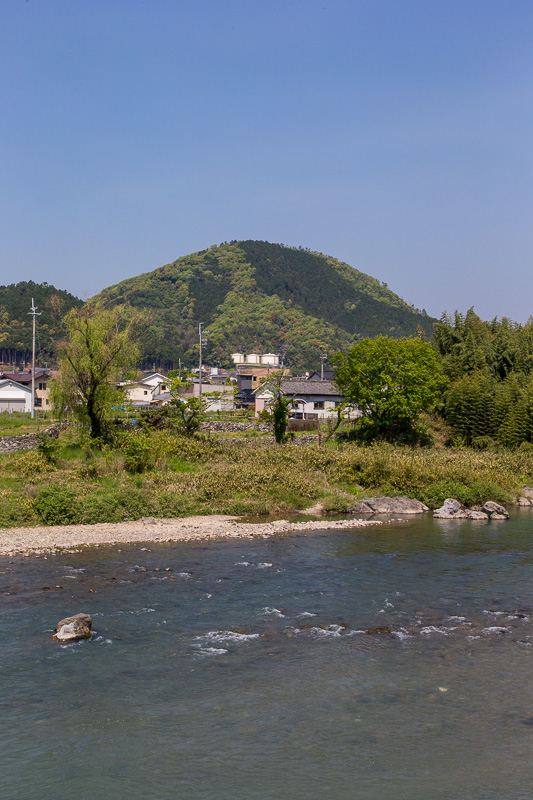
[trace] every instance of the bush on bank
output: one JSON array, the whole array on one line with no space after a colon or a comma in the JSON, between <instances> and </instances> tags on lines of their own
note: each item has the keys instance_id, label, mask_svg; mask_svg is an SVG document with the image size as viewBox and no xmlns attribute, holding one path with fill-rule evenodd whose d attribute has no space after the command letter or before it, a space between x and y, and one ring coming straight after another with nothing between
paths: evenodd
<instances>
[{"instance_id":1,"label":"bush on bank","mask_svg":"<svg viewBox=\"0 0 533 800\"><path fill-rule=\"evenodd\" d=\"M508 450L428 449L401 447L380 443L369 446L330 442L326 447L268 444L258 439L249 442L217 439L205 436L184 437L163 429L150 432L130 432L99 449L82 441L69 431L62 435L52 463L36 451L0 456L0 527L46 524L117 522L148 516L175 517L197 514L264 514L305 508L320 500L328 511L343 513L361 495L409 495L433 507L440 505L446 497L453 496L467 505L480 504L489 499L507 503L519 496L522 486L533 484L533 452L529 449Z\"/></svg>"}]
</instances>

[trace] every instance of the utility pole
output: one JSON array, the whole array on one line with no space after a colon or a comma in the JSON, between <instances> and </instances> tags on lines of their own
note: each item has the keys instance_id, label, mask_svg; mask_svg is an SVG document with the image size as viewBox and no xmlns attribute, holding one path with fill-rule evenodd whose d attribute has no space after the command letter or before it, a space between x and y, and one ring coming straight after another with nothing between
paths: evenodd
<instances>
[{"instance_id":1,"label":"utility pole","mask_svg":"<svg viewBox=\"0 0 533 800\"><path fill-rule=\"evenodd\" d=\"M203 345L202 336L202 328L204 324L202 321L199 325L199 395L202 396L202 343Z\"/></svg>"},{"instance_id":2,"label":"utility pole","mask_svg":"<svg viewBox=\"0 0 533 800\"><path fill-rule=\"evenodd\" d=\"M321 367L321 382L324 378L324 362L328 357L327 353L324 353L320 355Z\"/></svg>"},{"instance_id":3,"label":"utility pole","mask_svg":"<svg viewBox=\"0 0 533 800\"><path fill-rule=\"evenodd\" d=\"M34 419L35 409L35 352L36 330L36 317L42 313L37 311L34 303L34 299L32 297L32 304L31 311L27 313L32 316L32 380L31 403L31 418Z\"/></svg>"}]
</instances>

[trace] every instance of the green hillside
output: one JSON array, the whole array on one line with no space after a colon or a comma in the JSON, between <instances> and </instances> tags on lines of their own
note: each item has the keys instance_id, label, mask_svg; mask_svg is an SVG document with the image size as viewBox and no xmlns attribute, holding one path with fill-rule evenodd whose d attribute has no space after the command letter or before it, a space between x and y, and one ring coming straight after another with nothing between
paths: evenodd
<instances>
[{"instance_id":1,"label":"green hillside","mask_svg":"<svg viewBox=\"0 0 533 800\"><path fill-rule=\"evenodd\" d=\"M46 283L38 284L32 281L25 281L0 287L0 359L4 365L15 364L19 365L31 360L32 346L32 318L29 314L33 297L37 310L41 314L37 318L36 361L39 366L43 366L47 362L51 364L55 361L55 343L61 335L61 318L70 308L82 306L82 300L66 292Z\"/></svg>"},{"instance_id":2,"label":"green hillside","mask_svg":"<svg viewBox=\"0 0 533 800\"><path fill-rule=\"evenodd\" d=\"M198 323L203 321L208 329L205 363L230 365L230 352L266 352L283 353L286 363L297 369L316 367L321 351L333 352L347 347L358 338L382 334L397 337L415 334L418 325L431 337L434 320L417 311L375 279L333 258L309 251L261 241L228 242L182 257L170 264L107 288L95 299L104 304L126 303L147 311L149 320L142 338L143 357L146 364L156 363L165 369L177 363L179 357L190 365L197 359Z\"/></svg>"}]
</instances>

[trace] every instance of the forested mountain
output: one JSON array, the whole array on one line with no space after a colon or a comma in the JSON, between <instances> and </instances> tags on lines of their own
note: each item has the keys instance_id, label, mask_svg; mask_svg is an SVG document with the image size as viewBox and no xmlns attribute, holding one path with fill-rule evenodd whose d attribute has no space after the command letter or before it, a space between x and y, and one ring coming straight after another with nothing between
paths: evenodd
<instances>
[{"instance_id":1,"label":"forested mountain","mask_svg":"<svg viewBox=\"0 0 533 800\"><path fill-rule=\"evenodd\" d=\"M142 336L142 348L145 365L155 363L163 368L175 365L180 358L191 365L196 360L198 351L198 322L204 322L206 331L205 363L230 365L230 352L279 352L288 364L298 369L316 367L321 351L330 353L347 347L359 338L381 334L394 337L413 335L420 326L430 339L435 320L411 307L377 280L331 257L308 251L260 241L233 241L182 257L170 264L107 288L94 300L105 305L124 303L147 311L148 321Z\"/></svg>"},{"instance_id":2,"label":"forested mountain","mask_svg":"<svg viewBox=\"0 0 533 800\"><path fill-rule=\"evenodd\" d=\"M33 297L37 311L41 313L37 318L36 353L36 363L41 366L48 362L53 363L55 359L55 343L62 333L61 319L68 310L82 305L82 300L47 283L38 284L32 281L25 281L0 287L0 360L5 365L21 365L31 361L32 345L32 318L29 314Z\"/></svg>"}]
</instances>

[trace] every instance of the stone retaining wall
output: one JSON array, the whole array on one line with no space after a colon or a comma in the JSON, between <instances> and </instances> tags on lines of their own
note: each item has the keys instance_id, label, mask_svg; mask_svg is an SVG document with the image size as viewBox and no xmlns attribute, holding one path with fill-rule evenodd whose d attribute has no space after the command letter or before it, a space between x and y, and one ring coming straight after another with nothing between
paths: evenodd
<instances>
[{"instance_id":1,"label":"stone retaining wall","mask_svg":"<svg viewBox=\"0 0 533 800\"><path fill-rule=\"evenodd\" d=\"M228 432L232 433L239 432L252 431L252 430L264 433L269 433L272 429L268 424L262 423L252 422L220 421L216 421L203 422L200 427L201 430L215 432Z\"/></svg>"},{"instance_id":2,"label":"stone retaining wall","mask_svg":"<svg viewBox=\"0 0 533 800\"><path fill-rule=\"evenodd\" d=\"M66 423L55 423L50 426L42 430L39 434L35 433L23 434L19 436L14 436L0 437L0 453L6 453L27 450L35 450L40 446L41 442L40 436L47 435L53 438L57 438L61 430L65 427Z\"/></svg>"}]
</instances>

